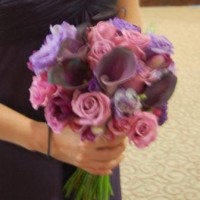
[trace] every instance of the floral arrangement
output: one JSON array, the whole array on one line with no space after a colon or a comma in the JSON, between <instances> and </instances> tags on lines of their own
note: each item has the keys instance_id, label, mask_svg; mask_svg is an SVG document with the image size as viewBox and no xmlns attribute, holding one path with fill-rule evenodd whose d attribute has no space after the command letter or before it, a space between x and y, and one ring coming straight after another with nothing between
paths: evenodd
<instances>
[{"instance_id":1,"label":"floral arrangement","mask_svg":"<svg viewBox=\"0 0 200 200\"><path fill-rule=\"evenodd\" d=\"M39 50L34 52L29 59L28 66L35 74L30 90L30 100L34 109L44 107L45 118L48 124L54 132L59 134L64 127L68 126L80 134L81 140L85 140L94 141L97 136L101 135L109 140L118 135L124 135L128 137L130 142L139 148L143 148L147 146L156 139L157 135L158 125L162 125L167 119L167 103L174 91L176 85L177 79L175 72L175 65L171 57L173 53L173 47L170 41L163 36L152 33L143 34L138 27L118 18L114 18L107 21L102 21L93 26L80 27L76 27L65 22L60 25L55 25L50 27L51 34L47 36L44 43ZM108 200L110 195L112 195L112 188L109 181L109 176L97 176L91 175L81 169L77 169L75 173L67 183L65 187L67 197L72 193L76 192L76 200Z\"/></svg>"}]
</instances>

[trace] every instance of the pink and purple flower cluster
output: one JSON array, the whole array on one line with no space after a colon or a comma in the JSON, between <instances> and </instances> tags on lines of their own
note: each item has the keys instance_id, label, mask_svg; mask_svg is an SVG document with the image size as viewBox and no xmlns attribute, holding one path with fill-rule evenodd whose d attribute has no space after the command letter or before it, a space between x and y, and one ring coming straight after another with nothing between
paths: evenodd
<instances>
[{"instance_id":1,"label":"pink and purple flower cluster","mask_svg":"<svg viewBox=\"0 0 200 200\"><path fill-rule=\"evenodd\" d=\"M48 124L55 133L60 133L65 126L69 126L76 131L80 133L82 139L93 140L99 135L104 134L105 137L112 138L116 135L126 135L139 149L147 146L156 139L157 133L158 125L162 125L167 119L167 103L174 91L176 85L177 79L175 72L175 66L171 56L173 52L173 47L169 40L162 36L154 34L143 34L139 28L121 19L115 18L108 21L102 21L93 26L87 26L84 30L64 22L60 25L51 26L50 30L51 34L47 36L45 41L41 48L30 56L28 66L35 74L30 90L30 100L34 109L44 107L45 116Z\"/></svg>"}]
</instances>

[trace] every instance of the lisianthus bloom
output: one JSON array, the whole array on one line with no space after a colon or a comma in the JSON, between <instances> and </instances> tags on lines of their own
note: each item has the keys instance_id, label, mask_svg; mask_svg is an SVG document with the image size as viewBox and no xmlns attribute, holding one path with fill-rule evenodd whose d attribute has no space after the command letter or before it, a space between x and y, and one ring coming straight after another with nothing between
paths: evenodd
<instances>
[{"instance_id":1,"label":"lisianthus bloom","mask_svg":"<svg viewBox=\"0 0 200 200\"><path fill-rule=\"evenodd\" d=\"M62 90L60 91L50 99L46 107L45 108L45 117L47 121L48 124L55 133L57 133L61 132L64 127L70 122L70 119L73 115L71 104L71 94L64 90L62 92Z\"/></svg>"},{"instance_id":2,"label":"lisianthus bloom","mask_svg":"<svg viewBox=\"0 0 200 200\"><path fill-rule=\"evenodd\" d=\"M30 92L30 101L34 109L36 109L36 110L41 106L43 107L47 105L48 102L52 95L56 92L57 88L54 84L49 83L47 79L47 74L45 73L43 73L37 76L33 76L33 80L31 86L29 90Z\"/></svg>"},{"instance_id":3,"label":"lisianthus bloom","mask_svg":"<svg viewBox=\"0 0 200 200\"><path fill-rule=\"evenodd\" d=\"M57 37L55 36L60 37L61 40L63 41L67 38L75 39L76 38L77 30L75 26L73 25L68 24L70 23L64 22L62 24L58 25L59 24L52 26L50 26L50 29L52 36Z\"/></svg>"},{"instance_id":4,"label":"lisianthus bloom","mask_svg":"<svg viewBox=\"0 0 200 200\"><path fill-rule=\"evenodd\" d=\"M142 148L146 147L152 142L156 139L157 133L158 124L157 123L157 119L155 115L151 113L147 112L140 112L136 113L134 117L135 117L131 132L128 135L130 142L133 142L138 148Z\"/></svg>"},{"instance_id":5,"label":"lisianthus bloom","mask_svg":"<svg viewBox=\"0 0 200 200\"><path fill-rule=\"evenodd\" d=\"M111 115L110 103L110 99L107 96L100 92L92 92L80 93L79 91L75 91L74 94L72 101L72 107L73 111L77 116L76 124L77 123L81 125L85 125L94 126L104 124L108 119Z\"/></svg>"},{"instance_id":6,"label":"lisianthus bloom","mask_svg":"<svg viewBox=\"0 0 200 200\"><path fill-rule=\"evenodd\" d=\"M130 116L134 114L134 112L138 111L141 107L140 101L138 96L134 90L130 88L127 89L123 88L119 88L115 93L113 97L113 101L114 107L113 109L116 117L126 116Z\"/></svg>"},{"instance_id":7,"label":"lisianthus bloom","mask_svg":"<svg viewBox=\"0 0 200 200\"><path fill-rule=\"evenodd\" d=\"M53 26L50 27L51 33L51 34L47 36L44 43L39 50L33 53L29 58L29 62L30 62L29 66L31 66L31 69L36 73L34 74L39 74L45 71L49 68L56 63L57 56L60 50L61 45L63 41L67 38L68 39L75 39L76 37L77 31L76 27L65 22L64 21L61 25L57 25Z\"/></svg>"},{"instance_id":8,"label":"lisianthus bloom","mask_svg":"<svg viewBox=\"0 0 200 200\"><path fill-rule=\"evenodd\" d=\"M109 22L113 24L116 28L120 30L124 29L128 30L132 30L136 31L141 32L141 28L130 23L129 23L125 20L115 17L115 18L109 20Z\"/></svg>"},{"instance_id":9,"label":"lisianthus bloom","mask_svg":"<svg viewBox=\"0 0 200 200\"><path fill-rule=\"evenodd\" d=\"M167 55L171 55L173 52L173 46L171 42L165 37L160 35L150 34L149 35L150 39L150 43L146 46L145 51L147 58L148 59L155 55L160 55L158 54Z\"/></svg>"}]
</instances>

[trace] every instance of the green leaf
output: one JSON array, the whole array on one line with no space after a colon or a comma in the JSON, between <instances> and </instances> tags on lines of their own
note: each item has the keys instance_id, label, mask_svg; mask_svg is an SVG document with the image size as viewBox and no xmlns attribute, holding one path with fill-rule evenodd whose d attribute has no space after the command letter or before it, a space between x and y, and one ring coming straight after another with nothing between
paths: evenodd
<instances>
[{"instance_id":1,"label":"green leaf","mask_svg":"<svg viewBox=\"0 0 200 200\"><path fill-rule=\"evenodd\" d=\"M151 23L147 28L145 33L148 34L152 34L156 32L156 27L155 23Z\"/></svg>"}]
</instances>

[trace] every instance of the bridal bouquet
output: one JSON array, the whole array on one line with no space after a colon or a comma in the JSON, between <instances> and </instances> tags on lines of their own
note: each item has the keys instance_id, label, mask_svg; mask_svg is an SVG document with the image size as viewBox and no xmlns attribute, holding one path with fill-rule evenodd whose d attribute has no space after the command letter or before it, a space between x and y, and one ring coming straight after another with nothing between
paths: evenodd
<instances>
[{"instance_id":1,"label":"bridal bouquet","mask_svg":"<svg viewBox=\"0 0 200 200\"><path fill-rule=\"evenodd\" d=\"M30 90L30 100L34 109L44 107L45 118L48 124L55 133L59 134L64 127L68 126L81 135L79 139L93 141L100 136L112 140L115 136L124 135L128 137L130 142L139 148L143 148L147 146L156 139L157 135L158 125L162 125L167 119L167 103L174 91L177 80L174 63L171 57L173 53L173 47L170 41L163 36L152 33L143 34L138 27L118 18L114 18L107 21L102 21L93 26L80 27L76 27L65 22L60 25L55 25L50 27L51 34L47 36L44 43L39 50L34 52L29 58L28 67L35 73ZM108 200L110 195L112 195L112 188L110 184L109 176L97 176L91 175L80 169L78 169L65 186L66 196L70 196L71 193L76 194L76 200Z\"/></svg>"}]
</instances>

